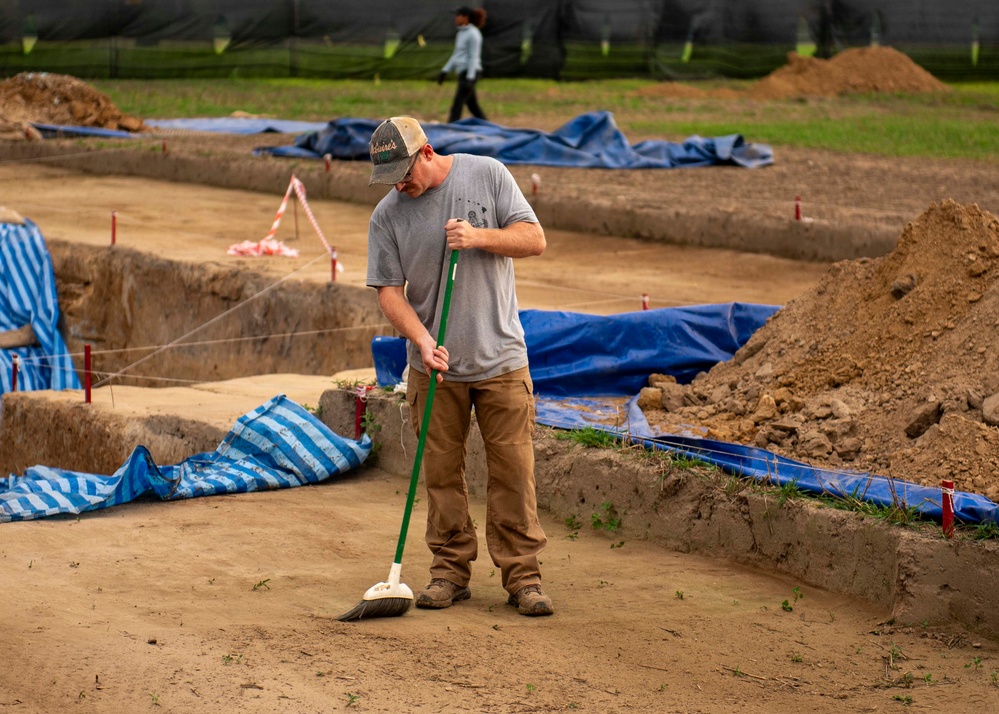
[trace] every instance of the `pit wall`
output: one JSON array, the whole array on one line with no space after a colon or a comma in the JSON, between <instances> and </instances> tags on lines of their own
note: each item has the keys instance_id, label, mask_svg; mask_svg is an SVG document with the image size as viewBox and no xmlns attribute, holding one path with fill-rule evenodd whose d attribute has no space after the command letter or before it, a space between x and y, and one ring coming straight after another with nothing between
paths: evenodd
<instances>
[{"instance_id":1,"label":"pit wall","mask_svg":"<svg viewBox=\"0 0 999 714\"><path fill-rule=\"evenodd\" d=\"M227 312L273 283L272 279L235 267L167 260L122 247L98 247L48 239L62 315L60 327L71 353L82 354L84 343L92 344L94 372L115 372L150 355L153 351L129 349L165 345ZM266 299L250 301L184 341L211 344L165 349L129 371L117 384L156 386L170 384L151 378L209 381L280 372L323 375L371 365L370 343L375 334L390 334L372 291L329 282L325 284L287 281L267 291ZM326 330L313 335L285 336L281 334ZM242 339L260 335L275 335L264 339ZM82 368L82 358L75 359L78 370Z\"/></svg>"},{"instance_id":2,"label":"pit wall","mask_svg":"<svg viewBox=\"0 0 999 714\"><path fill-rule=\"evenodd\" d=\"M723 210L700 212L669 207L626 210L608 199L596 196L582 203L578 197L562 199L553 194L532 195L525 191L542 225L546 228L635 238L672 244L718 248L765 254L791 259L827 262L885 255L894 249L899 230L897 226L872 226L862 223L815 221L788 221L764 215L737 215ZM50 141L38 142L0 142L0 160L43 160L50 165L101 175L125 175L284 195L292 172L304 183L308 196L373 206L385 195L384 187L368 187L369 168L365 162L332 161L327 172L323 161L221 156L197 156L156 153L122 146L118 151L86 151L84 142ZM510 167L522 188L530 185L531 167Z\"/></svg>"},{"instance_id":3,"label":"pit wall","mask_svg":"<svg viewBox=\"0 0 999 714\"><path fill-rule=\"evenodd\" d=\"M0 415L0 473L22 475L27 468L38 465L96 474L112 475L121 467L137 445L146 445L158 465L175 464L196 453L213 451L227 434L229 429L201 420L196 412L190 415L152 414L138 415L127 410L103 409L85 404L79 393L39 392L5 393L0 400L2 411ZM116 387L119 403L130 401L129 388ZM239 415L234 413L233 424Z\"/></svg>"},{"instance_id":4,"label":"pit wall","mask_svg":"<svg viewBox=\"0 0 999 714\"><path fill-rule=\"evenodd\" d=\"M701 553L791 578L798 582L865 600L890 611L897 624L958 624L993 639L999 638L999 613L993 605L999 584L999 544L945 539L847 511L824 507L809 499L792 499L780 504L774 493L750 488L747 482L676 470L663 474L648 461L624 450L590 449L554 437L554 431L540 426L535 435L538 504L560 521L572 517L588 528L593 515L609 502L621 519L621 528L607 538L615 540L646 539L676 551ZM370 464L391 473L410 478L416 446L408 405L401 396L375 391L365 401L369 431L376 444ZM328 390L320 397L321 417L333 430L350 437L355 435L356 394L345 390ZM466 477L470 493L484 497L487 483L484 450L474 421L469 441Z\"/></svg>"}]
</instances>

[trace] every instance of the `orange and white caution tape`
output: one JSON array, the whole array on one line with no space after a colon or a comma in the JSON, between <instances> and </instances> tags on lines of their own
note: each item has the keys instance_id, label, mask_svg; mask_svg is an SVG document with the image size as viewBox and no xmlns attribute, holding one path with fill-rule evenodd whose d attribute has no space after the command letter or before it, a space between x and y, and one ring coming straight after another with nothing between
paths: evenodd
<instances>
[{"instance_id":1,"label":"orange and white caution tape","mask_svg":"<svg viewBox=\"0 0 999 714\"><path fill-rule=\"evenodd\" d=\"M329 244L318 224L308 204L306 196L306 190L304 184L292 174L289 191L293 188L311 224L316 231L333 262L334 268L337 272L343 272L343 267L337 258L337 254L336 249Z\"/></svg>"},{"instance_id":2,"label":"orange and white caution tape","mask_svg":"<svg viewBox=\"0 0 999 714\"><path fill-rule=\"evenodd\" d=\"M299 250L286 246L283 242L265 238L259 242L245 241L241 243L230 245L227 251L228 255L243 256L267 256L276 255L290 257L298 257Z\"/></svg>"},{"instance_id":3,"label":"orange and white caution tape","mask_svg":"<svg viewBox=\"0 0 999 714\"><path fill-rule=\"evenodd\" d=\"M271 239L276 233L287 207L287 204L296 178L293 176L278 210L274 221L271 228L263 240Z\"/></svg>"},{"instance_id":4,"label":"orange and white caution tape","mask_svg":"<svg viewBox=\"0 0 999 714\"><path fill-rule=\"evenodd\" d=\"M292 175L289 185L280 205L271 228L263 240L256 243L249 241L231 245L227 252L231 255L249 256L278 255L297 257L300 251L288 247L281 242L274 239L283 217L293 190L296 196L302 205L311 224L317 233L331 259L334 272L343 272L344 268L338 260L336 249L329 244L318 224L307 202L305 186L296 176Z\"/></svg>"}]
</instances>

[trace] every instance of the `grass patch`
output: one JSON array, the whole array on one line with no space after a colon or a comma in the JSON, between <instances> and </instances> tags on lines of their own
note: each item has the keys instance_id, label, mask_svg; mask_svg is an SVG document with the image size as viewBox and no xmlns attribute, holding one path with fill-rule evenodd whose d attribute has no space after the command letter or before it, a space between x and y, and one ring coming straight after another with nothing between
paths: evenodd
<instances>
[{"instance_id":1,"label":"grass patch","mask_svg":"<svg viewBox=\"0 0 999 714\"><path fill-rule=\"evenodd\" d=\"M658 138L678 141L694 134L708 137L739 133L752 142L855 153L936 158L975 158L999 163L999 83L953 84L951 93L911 95L853 95L835 98L762 102L745 99L682 99L643 95L637 91L657 84L650 79L610 79L573 82L533 79L486 79L480 87L484 106L493 120L504 125L552 130L579 114L599 110L610 110L629 141ZM453 82L440 87L428 80L332 80L293 78L232 78L222 79L95 80L92 85L109 95L124 112L148 118L223 117L238 111L304 121L326 121L338 117L380 118L405 112L426 121L444 121L452 98ZM715 80L688 83L698 88L745 88L749 81Z\"/></svg>"},{"instance_id":2,"label":"grass patch","mask_svg":"<svg viewBox=\"0 0 999 714\"><path fill-rule=\"evenodd\" d=\"M583 428L566 431L558 430L553 430L554 437L561 440L568 440L588 448L615 448L619 446L619 437L611 433L591 427L585 427Z\"/></svg>"}]
</instances>

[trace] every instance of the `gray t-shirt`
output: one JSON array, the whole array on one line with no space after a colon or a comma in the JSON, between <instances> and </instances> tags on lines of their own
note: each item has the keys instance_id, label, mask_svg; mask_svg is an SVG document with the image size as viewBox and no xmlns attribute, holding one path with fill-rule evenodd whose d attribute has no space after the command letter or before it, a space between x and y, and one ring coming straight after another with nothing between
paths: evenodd
<instances>
[{"instance_id":1,"label":"gray t-shirt","mask_svg":"<svg viewBox=\"0 0 999 714\"><path fill-rule=\"evenodd\" d=\"M373 210L369 227L367 286L405 286L408 300L431 335L437 336L450 256L444 226L449 219L462 218L477 227L502 228L517 222L538 222L535 214L506 167L495 159L465 154L456 154L445 182L414 199L393 189ZM447 379L455 381L474 381L490 378L527 366L527 352L516 299L513 260L479 249L460 250L444 344L450 355ZM408 363L413 368L423 372L422 356L414 345L408 342Z\"/></svg>"}]
</instances>

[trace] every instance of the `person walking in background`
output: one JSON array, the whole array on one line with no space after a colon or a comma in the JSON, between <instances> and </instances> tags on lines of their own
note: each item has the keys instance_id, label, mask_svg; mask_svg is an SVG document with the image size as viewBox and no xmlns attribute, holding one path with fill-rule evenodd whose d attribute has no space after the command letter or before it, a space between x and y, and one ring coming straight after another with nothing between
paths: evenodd
<instances>
[{"instance_id":1,"label":"person walking in background","mask_svg":"<svg viewBox=\"0 0 999 714\"><path fill-rule=\"evenodd\" d=\"M552 615L552 600L542 591L539 554L548 542L537 515L534 448L535 406L526 345L516 297L513 259L541 255L546 247L545 234L533 210L507 168L494 158L462 154L444 156L435 152L418 121L410 117L392 117L373 132L369 145L373 168L369 183L395 186L375 207L369 223L367 285L377 289L379 307L393 326L406 337L409 373L406 398L413 416L423 413L432 371L438 370L436 396L427 429L423 467L428 499L426 542L432 554L429 585L416 596L416 608L441 609L470 598L471 563L477 558L477 532L469 511L465 466L466 442L473 412L485 445L488 474L485 534L489 554L501 573L502 586L523 616ZM437 348L440 302L453 250L462 251L453 287L454 310L450 313L445 345Z\"/></svg>"},{"instance_id":2,"label":"person walking in background","mask_svg":"<svg viewBox=\"0 0 999 714\"><path fill-rule=\"evenodd\" d=\"M439 74L437 81L439 85L443 83L449 72L455 71L458 83L448 120L451 123L459 120L466 104L474 117L485 120L486 116L479 105L475 88L476 83L482 71L481 55L482 47L482 35L480 31L485 22L486 12L483 8L472 9L464 6L455 10L455 24L458 29L453 53Z\"/></svg>"}]
</instances>

